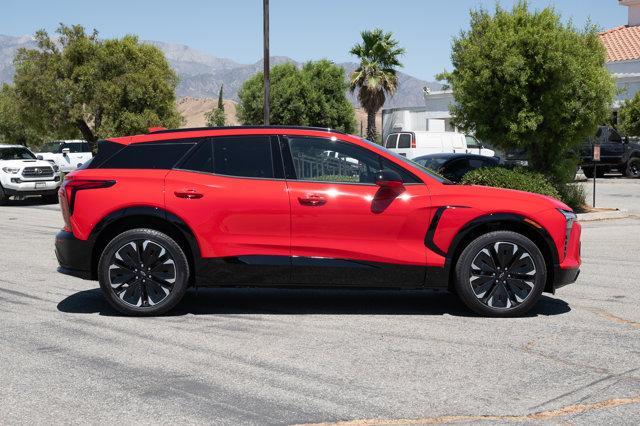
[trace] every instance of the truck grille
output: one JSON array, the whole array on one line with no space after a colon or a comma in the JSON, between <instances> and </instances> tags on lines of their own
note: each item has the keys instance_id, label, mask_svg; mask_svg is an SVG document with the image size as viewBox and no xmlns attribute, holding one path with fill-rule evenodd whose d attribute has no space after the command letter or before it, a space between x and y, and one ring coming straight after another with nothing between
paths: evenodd
<instances>
[{"instance_id":1,"label":"truck grille","mask_svg":"<svg viewBox=\"0 0 640 426\"><path fill-rule=\"evenodd\" d=\"M35 178L39 178L52 177L54 173L52 167L44 166L39 167L25 167L22 173L23 177Z\"/></svg>"}]
</instances>

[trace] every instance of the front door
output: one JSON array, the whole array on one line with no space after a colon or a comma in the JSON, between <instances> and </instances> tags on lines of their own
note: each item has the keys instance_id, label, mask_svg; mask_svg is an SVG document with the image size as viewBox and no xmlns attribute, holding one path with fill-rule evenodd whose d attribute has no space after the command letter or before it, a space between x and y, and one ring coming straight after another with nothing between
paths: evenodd
<instances>
[{"instance_id":1,"label":"front door","mask_svg":"<svg viewBox=\"0 0 640 426\"><path fill-rule=\"evenodd\" d=\"M290 207L277 140L266 136L245 136L241 137L218 137L203 139L177 170L170 171L165 180L165 201L167 210L182 219L196 235L201 256L195 264L198 282L204 284L288 284L290 275Z\"/></svg>"},{"instance_id":2,"label":"front door","mask_svg":"<svg viewBox=\"0 0 640 426\"><path fill-rule=\"evenodd\" d=\"M424 239L428 225L429 194L426 185L409 172L372 151L354 144L333 139L302 137L284 138L282 145L291 203L292 283L308 285L383 286L418 287L424 285L426 258ZM404 188L393 190L375 185L375 173L384 168L390 168L401 174L405 183Z\"/></svg>"}]
</instances>

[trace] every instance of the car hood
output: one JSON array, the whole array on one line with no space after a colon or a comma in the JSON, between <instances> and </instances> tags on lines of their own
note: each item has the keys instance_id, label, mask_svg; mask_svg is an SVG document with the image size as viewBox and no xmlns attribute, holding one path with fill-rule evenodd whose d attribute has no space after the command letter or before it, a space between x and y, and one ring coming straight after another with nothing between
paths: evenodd
<instances>
[{"instance_id":1,"label":"car hood","mask_svg":"<svg viewBox=\"0 0 640 426\"><path fill-rule=\"evenodd\" d=\"M469 207L473 207L487 211L525 211L533 213L553 208L571 211L571 208L561 201L549 196L523 191L475 185L452 185L447 187L447 194L455 195L460 194L460 205L466 205L473 204ZM477 195L477 197L469 197L470 194Z\"/></svg>"},{"instance_id":2,"label":"car hood","mask_svg":"<svg viewBox=\"0 0 640 426\"><path fill-rule=\"evenodd\" d=\"M42 160L0 160L0 166L5 167L51 167L52 165L50 162Z\"/></svg>"}]
</instances>

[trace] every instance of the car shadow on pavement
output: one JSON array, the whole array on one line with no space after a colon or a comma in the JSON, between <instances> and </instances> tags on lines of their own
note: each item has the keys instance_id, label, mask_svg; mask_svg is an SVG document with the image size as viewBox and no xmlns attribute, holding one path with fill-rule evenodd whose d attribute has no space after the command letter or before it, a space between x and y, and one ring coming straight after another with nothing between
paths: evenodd
<instances>
[{"instance_id":1,"label":"car shadow on pavement","mask_svg":"<svg viewBox=\"0 0 640 426\"><path fill-rule=\"evenodd\" d=\"M48 200L42 197L36 196L34 197L28 197L21 199L10 199L6 201L3 207L14 207L37 206L54 206L58 204L58 201L55 202L51 200Z\"/></svg>"},{"instance_id":2,"label":"car shadow on pavement","mask_svg":"<svg viewBox=\"0 0 640 426\"><path fill-rule=\"evenodd\" d=\"M222 314L264 314L287 315L309 314L322 315L433 315L476 316L463 305L454 294L444 291L409 290L327 289L283 289L249 288L203 288L189 290L179 304L167 314L168 316ZM78 292L67 297L57 305L58 310L67 313L96 314L111 316L121 315L106 302L100 289L93 289ZM567 303L561 300L543 295L539 302L526 316L530 317L560 315L572 310Z\"/></svg>"}]
</instances>

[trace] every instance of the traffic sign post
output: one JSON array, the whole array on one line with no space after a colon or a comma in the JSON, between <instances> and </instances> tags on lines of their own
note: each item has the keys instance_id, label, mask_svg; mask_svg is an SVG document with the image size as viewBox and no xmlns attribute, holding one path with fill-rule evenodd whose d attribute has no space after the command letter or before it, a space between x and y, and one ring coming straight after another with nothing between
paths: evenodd
<instances>
[{"instance_id":1,"label":"traffic sign post","mask_svg":"<svg viewBox=\"0 0 640 426\"><path fill-rule=\"evenodd\" d=\"M597 170L597 164L600 160L601 154L601 148L599 144L594 144L593 147L593 204L592 202L594 209L596 205L596 190Z\"/></svg>"}]
</instances>

